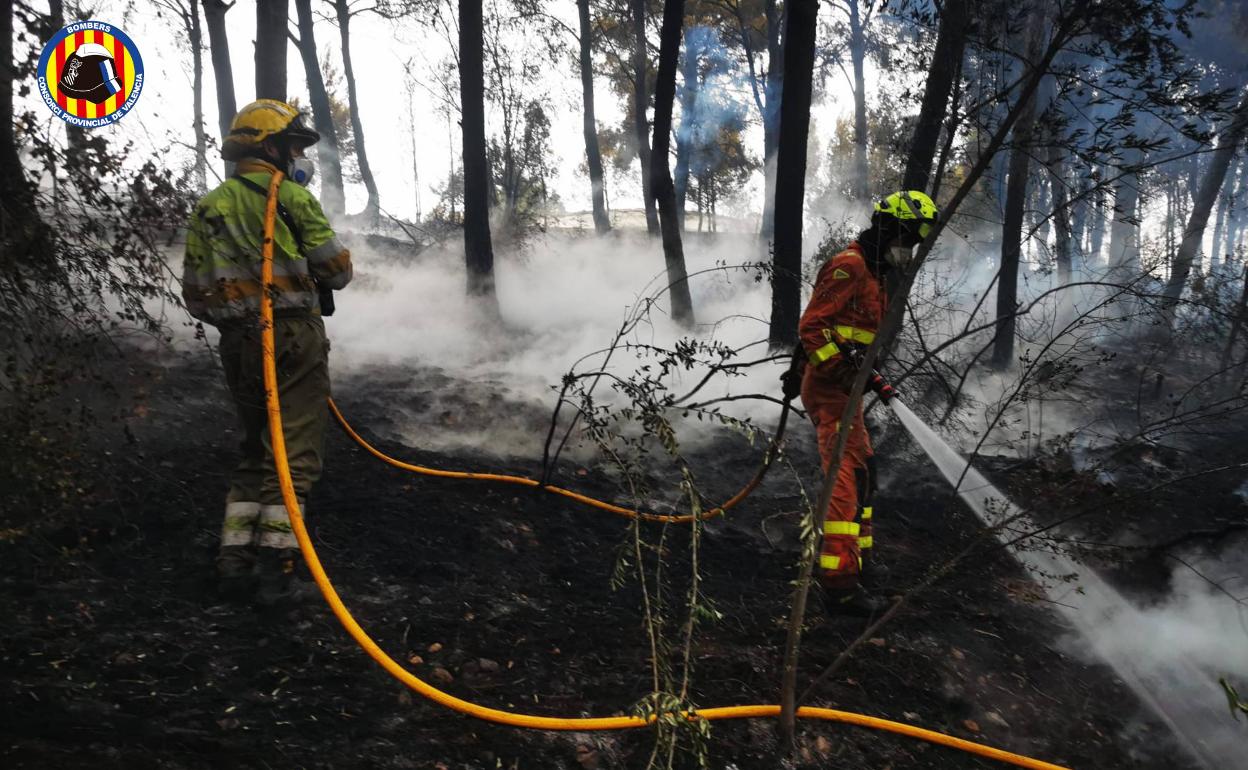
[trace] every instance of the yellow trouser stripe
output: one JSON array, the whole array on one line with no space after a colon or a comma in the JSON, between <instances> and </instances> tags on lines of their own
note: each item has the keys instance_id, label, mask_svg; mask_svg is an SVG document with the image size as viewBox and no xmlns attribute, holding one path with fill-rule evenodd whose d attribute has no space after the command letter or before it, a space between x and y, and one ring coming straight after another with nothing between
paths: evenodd
<instances>
[{"instance_id":1,"label":"yellow trouser stripe","mask_svg":"<svg viewBox=\"0 0 1248 770\"><path fill-rule=\"evenodd\" d=\"M820 555L820 568L828 570L838 570L840 567L841 559L839 556L829 555Z\"/></svg>"},{"instance_id":2,"label":"yellow trouser stripe","mask_svg":"<svg viewBox=\"0 0 1248 770\"><path fill-rule=\"evenodd\" d=\"M837 535L858 536L860 533L860 524L853 522L831 521L825 521L824 526L824 535Z\"/></svg>"},{"instance_id":3,"label":"yellow trouser stripe","mask_svg":"<svg viewBox=\"0 0 1248 770\"><path fill-rule=\"evenodd\" d=\"M825 345L812 352L809 356L809 363L813 366L817 366L827 361L840 355L840 350L835 342L830 342Z\"/></svg>"}]
</instances>

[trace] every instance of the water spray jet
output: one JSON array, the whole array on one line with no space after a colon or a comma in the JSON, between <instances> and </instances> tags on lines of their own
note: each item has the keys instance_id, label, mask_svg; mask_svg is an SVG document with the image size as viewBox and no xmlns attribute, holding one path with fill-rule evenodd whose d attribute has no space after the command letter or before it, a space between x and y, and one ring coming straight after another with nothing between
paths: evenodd
<instances>
[{"instance_id":1,"label":"water spray jet","mask_svg":"<svg viewBox=\"0 0 1248 770\"><path fill-rule=\"evenodd\" d=\"M991 528L1017 562L1036 577L1056 610L1174 734L1177 741L1201 766L1212 770L1242 765L1246 738L1225 709L1225 699L1216 674L1184 657L1182 651L1159 649L1158 638L1147 615L1098 575L1095 570L1054 549L1039 550L1016 545L1019 540L1041 529L1023 509L1017 507L897 397L888 402L898 419L984 525ZM1062 576L1061 584L1050 585L1045 576Z\"/></svg>"}]
</instances>

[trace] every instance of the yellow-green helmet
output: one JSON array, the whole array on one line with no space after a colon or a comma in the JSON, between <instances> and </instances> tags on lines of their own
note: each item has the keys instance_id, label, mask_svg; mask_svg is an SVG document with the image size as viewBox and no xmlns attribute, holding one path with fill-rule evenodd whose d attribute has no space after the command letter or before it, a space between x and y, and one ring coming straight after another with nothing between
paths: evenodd
<instances>
[{"instance_id":1,"label":"yellow-green helmet","mask_svg":"<svg viewBox=\"0 0 1248 770\"><path fill-rule=\"evenodd\" d=\"M291 105L281 101L270 99L259 99L243 107L234 118L229 134L225 139L222 149L222 157L227 160L238 160L252 152L268 138L276 136L288 137L294 146L305 148L319 141L320 135L314 130L303 126L301 111Z\"/></svg>"},{"instance_id":2,"label":"yellow-green helmet","mask_svg":"<svg viewBox=\"0 0 1248 770\"><path fill-rule=\"evenodd\" d=\"M930 197L921 191L911 190L897 192L874 204L874 219L892 218L896 220L901 228L917 236L921 240L926 238L939 220L939 211Z\"/></svg>"}]
</instances>

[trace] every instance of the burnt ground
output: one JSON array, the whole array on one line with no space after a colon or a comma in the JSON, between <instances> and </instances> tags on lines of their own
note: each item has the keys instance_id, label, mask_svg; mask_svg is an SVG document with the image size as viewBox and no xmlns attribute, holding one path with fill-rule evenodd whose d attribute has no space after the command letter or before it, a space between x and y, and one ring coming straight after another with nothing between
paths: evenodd
<instances>
[{"instance_id":1,"label":"burnt ground","mask_svg":"<svg viewBox=\"0 0 1248 770\"><path fill-rule=\"evenodd\" d=\"M77 503L66 513L11 511L0 514L0 667L0 766L18 768L635 768L644 767L654 741L649 731L587 734L524 731L471 720L411 695L357 648L322 604L285 616L221 601L210 572L234 440L233 419L219 374L205 354L172 365L136 364L129 372L123 421L105 421L82 439L88 449ZM382 647L420 675L471 701L543 715L607 715L628 711L651 685L636 580L611 588L617 553L631 541L626 520L532 490L416 476L382 465L333 428L330 432L327 471L309 504L312 534L328 572L351 611ZM909 722L1076 768L1176 768L1190 765L1112 672L1063 653L1063 629L1021 572L996 550L973 561L926 593L817 692L811 703ZM696 641L693 701L701 706L775 702L795 547L795 517L773 515L799 507L793 485L777 477L722 521L708 524L700 555L705 591L723 618L703 626ZM978 528L930 468L916 461L895 470L879 501L876 537L893 586L906 586L963 545ZM419 416L433 408L421 395L420 382L456 385L439 372L390 370L336 380L338 401L356 425L394 456L439 467L537 474L540 464L466 452L436 454L392 440L395 409ZM834 724L806 723L797 766L856 768L968 768L1000 765L911 739ZM713 768L775 768L782 765L772 722L716 722L708 749ZM859 621L826 618L816 604L802 652L802 679L808 681L863 629ZM693 458L709 489L725 495L750 474L758 457L731 436ZM564 463L554 481L609 500L619 491L603 468ZM815 470L811 430L797 418L789 447L797 467ZM461 416L443 403L425 417L445 423L508 406L463 398ZM667 542L671 571L687 568L687 537L673 528ZM1038 485L1049 468L1019 476Z\"/></svg>"}]
</instances>

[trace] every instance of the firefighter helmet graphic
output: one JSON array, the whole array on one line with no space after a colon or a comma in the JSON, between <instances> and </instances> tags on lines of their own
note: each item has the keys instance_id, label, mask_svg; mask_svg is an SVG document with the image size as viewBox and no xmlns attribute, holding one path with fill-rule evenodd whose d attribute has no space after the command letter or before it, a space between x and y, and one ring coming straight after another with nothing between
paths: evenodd
<instances>
[{"instance_id":1,"label":"firefighter helmet graphic","mask_svg":"<svg viewBox=\"0 0 1248 770\"><path fill-rule=\"evenodd\" d=\"M60 90L69 97L86 100L98 105L121 91L122 87L117 77L117 69L110 52L98 43L86 43L75 50L66 62L59 81Z\"/></svg>"},{"instance_id":2,"label":"firefighter helmet graphic","mask_svg":"<svg viewBox=\"0 0 1248 770\"><path fill-rule=\"evenodd\" d=\"M99 127L115 122L133 108L142 90L143 82L143 63L137 47L123 31L105 22L92 20L72 23L55 34L44 47L37 70L38 87L45 104L60 118L73 125L85 127Z\"/></svg>"}]
</instances>

